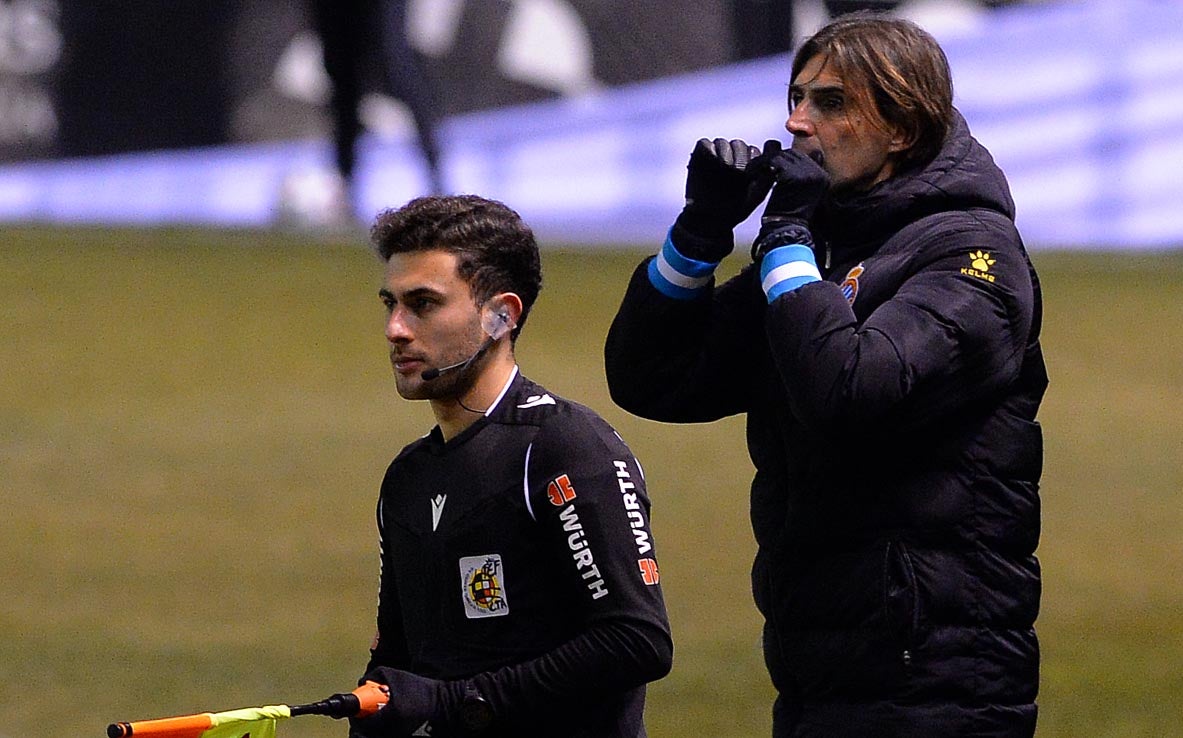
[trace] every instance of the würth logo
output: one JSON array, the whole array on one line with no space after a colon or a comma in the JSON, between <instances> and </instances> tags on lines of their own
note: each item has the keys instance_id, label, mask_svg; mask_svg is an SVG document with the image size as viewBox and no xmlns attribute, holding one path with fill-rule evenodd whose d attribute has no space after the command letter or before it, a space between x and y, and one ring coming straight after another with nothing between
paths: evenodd
<instances>
[{"instance_id":1,"label":"w\u00fcrth logo","mask_svg":"<svg viewBox=\"0 0 1183 738\"><path fill-rule=\"evenodd\" d=\"M640 570L642 579L645 584L651 586L658 584L660 577L657 562L651 558L638 559L638 566Z\"/></svg>"},{"instance_id":2,"label":"w\u00fcrth logo","mask_svg":"<svg viewBox=\"0 0 1183 738\"><path fill-rule=\"evenodd\" d=\"M568 476L564 473L549 484L547 490L547 495L549 500L552 505L560 507L576 498L575 490Z\"/></svg>"}]
</instances>

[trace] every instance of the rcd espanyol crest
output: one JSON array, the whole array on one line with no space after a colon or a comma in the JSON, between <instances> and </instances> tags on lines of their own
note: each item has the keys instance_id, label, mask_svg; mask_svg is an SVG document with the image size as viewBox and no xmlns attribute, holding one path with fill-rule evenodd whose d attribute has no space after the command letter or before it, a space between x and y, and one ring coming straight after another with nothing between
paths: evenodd
<instances>
[{"instance_id":1,"label":"rcd espanyol crest","mask_svg":"<svg viewBox=\"0 0 1183 738\"><path fill-rule=\"evenodd\" d=\"M842 292L849 304L853 304L859 290L859 278L865 270L863 264L860 263L849 271L840 286Z\"/></svg>"}]
</instances>

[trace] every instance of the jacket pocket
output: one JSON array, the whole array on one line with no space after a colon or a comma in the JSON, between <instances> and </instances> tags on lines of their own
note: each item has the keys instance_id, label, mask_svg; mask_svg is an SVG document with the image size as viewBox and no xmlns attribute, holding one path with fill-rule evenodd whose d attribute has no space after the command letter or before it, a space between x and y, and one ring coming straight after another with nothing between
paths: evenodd
<instances>
[{"instance_id":1,"label":"jacket pocket","mask_svg":"<svg viewBox=\"0 0 1183 738\"><path fill-rule=\"evenodd\" d=\"M901 541L888 541L885 546L883 572L883 611L889 637L903 666L910 667L913 661L919 626L919 595L913 561L905 543Z\"/></svg>"}]
</instances>

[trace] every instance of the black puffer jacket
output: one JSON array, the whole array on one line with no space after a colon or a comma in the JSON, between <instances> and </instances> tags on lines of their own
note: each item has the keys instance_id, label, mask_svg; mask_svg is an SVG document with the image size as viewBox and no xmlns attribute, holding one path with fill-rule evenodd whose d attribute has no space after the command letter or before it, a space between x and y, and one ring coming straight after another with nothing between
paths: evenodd
<instances>
[{"instance_id":1,"label":"black puffer jacket","mask_svg":"<svg viewBox=\"0 0 1183 738\"><path fill-rule=\"evenodd\" d=\"M1014 208L1004 176L959 116L939 156L923 170L900 174L853 200L827 203L813 225L822 280L767 302L752 267L696 300L668 299L650 285L644 263L635 273L606 342L606 368L612 396L620 406L643 417L670 422L699 422L747 412L748 447L757 471L751 487L751 514L759 551L752 571L755 602L766 618L765 659L779 695L774 732L778 736L1029 736L1034 732L1039 657L1034 625L1040 598L1038 485L1042 464L1042 438L1035 418L1047 381L1038 339L1041 307L1038 281L1013 223Z\"/></svg>"}]
</instances>

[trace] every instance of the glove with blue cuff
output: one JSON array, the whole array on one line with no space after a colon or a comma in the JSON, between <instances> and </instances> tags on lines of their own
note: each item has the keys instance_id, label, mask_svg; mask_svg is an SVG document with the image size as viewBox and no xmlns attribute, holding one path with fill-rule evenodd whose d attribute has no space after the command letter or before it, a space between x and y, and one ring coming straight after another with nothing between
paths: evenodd
<instances>
[{"instance_id":1,"label":"glove with blue cuff","mask_svg":"<svg viewBox=\"0 0 1183 738\"><path fill-rule=\"evenodd\" d=\"M810 220L827 192L830 180L827 174L817 161L799 152L782 149L778 141L767 141L759 163L771 171L776 181L761 219L761 229L751 249L752 259L759 262L762 286L769 302L784 293L821 278L813 252L813 240L809 225Z\"/></svg>"},{"instance_id":2,"label":"glove with blue cuff","mask_svg":"<svg viewBox=\"0 0 1183 738\"><path fill-rule=\"evenodd\" d=\"M734 248L733 228L749 217L766 196L772 185L772 169L765 164L758 164L754 161L762 152L741 140L704 139L698 141L690 157L686 185L686 202L683 210L669 231L661 249L648 266L649 280L656 290L673 299L691 300L702 294L713 277L714 269Z\"/></svg>"},{"instance_id":3,"label":"glove with blue cuff","mask_svg":"<svg viewBox=\"0 0 1183 738\"><path fill-rule=\"evenodd\" d=\"M764 167L760 167L760 176L755 176L748 165L762 153L742 140L710 139L703 138L698 141L690 157L685 190L685 206L671 230L671 237L678 251L684 256L697 261L718 263L734 249L733 229L747 218L764 199L772 185L771 171Z\"/></svg>"},{"instance_id":4,"label":"glove with blue cuff","mask_svg":"<svg viewBox=\"0 0 1183 738\"><path fill-rule=\"evenodd\" d=\"M782 149L779 141L769 140L757 164L769 171L776 182L761 218L761 229L752 249L752 258L757 261L770 249L790 243L813 244L809 223L829 188L829 176L816 160L797 151Z\"/></svg>"}]
</instances>

